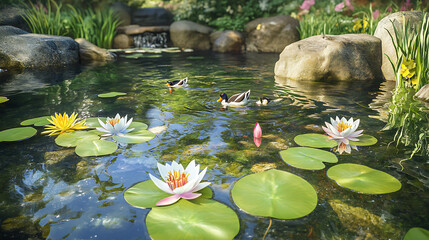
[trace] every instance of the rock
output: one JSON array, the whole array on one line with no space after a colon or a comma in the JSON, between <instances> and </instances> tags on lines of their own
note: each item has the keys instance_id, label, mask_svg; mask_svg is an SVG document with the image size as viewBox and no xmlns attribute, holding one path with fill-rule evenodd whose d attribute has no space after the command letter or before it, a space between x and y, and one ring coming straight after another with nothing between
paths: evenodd
<instances>
[{"instance_id":1,"label":"rock","mask_svg":"<svg viewBox=\"0 0 429 240\"><path fill-rule=\"evenodd\" d=\"M70 156L74 155L75 153L74 149L65 149L56 151L49 152L45 152L44 156L46 165L50 165L55 164L61 161L67 157Z\"/></svg>"},{"instance_id":2,"label":"rock","mask_svg":"<svg viewBox=\"0 0 429 240\"><path fill-rule=\"evenodd\" d=\"M132 9L127 5L121 2L116 2L111 5L111 8L115 14L119 17L120 23L119 27L120 26L124 26L132 24L131 23L131 19Z\"/></svg>"},{"instance_id":3,"label":"rock","mask_svg":"<svg viewBox=\"0 0 429 240\"><path fill-rule=\"evenodd\" d=\"M420 99L422 100L429 101L429 84L427 84L423 86L415 95L415 97Z\"/></svg>"},{"instance_id":4,"label":"rock","mask_svg":"<svg viewBox=\"0 0 429 240\"><path fill-rule=\"evenodd\" d=\"M132 15L132 24L136 24L142 26L166 26L170 25L173 21L173 14L167 10L163 8L157 7L153 7L155 8L141 8L134 11Z\"/></svg>"},{"instance_id":5,"label":"rock","mask_svg":"<svg viewBox=\"0 0 429 240\"><path fill-rule=\"evenodd\" d=\"M126 26L118 27L118 30L117 28L118 33L122 33L127 35L131 35L142 34L146 32L158 33L159 32L169 32L170 28L169 26L145 26L133 25L130 25Z\"/></svg>"},{"instance_id":6,"label":"rock","mask_svg":"<svg viewBox=\"0 0 429 240\"><path fill-rule=\"evenodd\" d=\"M31 34L17 28L10 26L0 26L0 67L8 69L9 68L21 69L26 68L40 68L63 67L67 65L74 64L79 62L79 44L69 37L65 37L37 34Z\"/></svg>"},{"instance_id":7,"label":"rock","mask_svg":"<svg viewBox=\"0 0 429 240\"><path fill-rule=\"evenodd\" d=\"M382 71L386 80L395 80L394 72L392 68L391 63L385 55L386 54L390 57L392 61L397 62L396 53L393 44L392 40L388 32L390 32L395 39L393 26L391 22L392 20L399 32L402 32L403 20L403 16L405 17L405 21L409 21L410 25L417 26L421 23L422 17L422 12L418 11L413 11L403 12L399 12L393 13L385 17L379 22L373 36L380 38L382 43Z\"/></svg>"},{"instance_id":8,"label":"rock","mask_svg":"<svg viewBox=\"0 0 429 240\"><path fill-rule=\"evenodd\" d=\"M210 33L212 32L212 28L205 26L190 21L184 20L180 20L182 21L177 21L170 25L170 37L172 42L174 46L181 48L190 48L200 50L210 50Z\"/></svg>"},{"instance_id":9,"label":"rock","mask_svg":"<svg viewBox=\"0 0 429 240\"><path fill-rule=\"evenodd\" d=\"M216 32L212 32L210 35L210 42L212 46L216 40L221 36L224 31L214 31Z\"/></svg>"},{"instance_id":10,"label":"rock","mask_svg":"<svg viewBox=\"0 0 429 240\"><path fill-rule=\"evenodd\" d=\"M307 38L294 43L284 48L283 52L280 54L280 58L276 63L274 71L276 76L291 80L331 80L347 81L364 80L364 81L375 80L379 81L383 79L383 75L381 71L381 40L375 37L365 34L348 34L344 35L320 35Z\"/></svg>"},{"instance_id":11,"label":"rock","mask_svg":"<svg viewBox=\"0 0 429 240\"><path fill-rule=\"evenodd\" d=\"M22 9L17 7L5 7L0 9L0 26L4 26L7 25L22 29L23 30L29 32L30 30L29 26L22 15L26 12Z\"/></svg>"},{"instance_id":12,"label":"rock","mask_svg":"<svg viewBox=\"0 0 429 240\"><path fill-rule=\"evenodd\" d=\"M39 231L38 227L37 229L37 224L33 223L33 222L30 217L26 216L19 216L17 217L9 218L4 220L2 223L1 227L3 231L12 232L19 232L17 231L30 235L37 235Z\"/></svg>"},{"instance_id":13,"label":"rock","mask_svg":"<svg viewBox=\"0 0 429 240\"><path fill-rule=\"evenodd\" d=\"M213 47L213 51L220 52L241 52L243 47L244 40L242 34L236 31L233 31L229 30L227 31L223 31L215 41L214 40Z\"/></svg>"},{"instance_id":14,"label":"rock","mask_svg":"<svg viewBox=\"0 0 429 240\"><path fill-rule=\"evenodd\" d=\"M277 16L275 17L259 18L252 21L246 24L245 30L247 33L246 45L247 51L254 52L280 52L288 45L301 39L300 38L298 30L299 25L299 21L289 16Z\"/></svg>"},{"instance_id":15,"label":"rock","mask_svg":"<svg viewBox=\"0 0 429 240\"><path fill-rule=\"evenodd\" d=\"M354 207L346 204L339 200L333 199L335 200L329 200L329 204L338 216L341 223L349 230L356 233L360 234L364 234L367 236L369 234L374 237L369 239L381 239L386 236L400 236L400 231L381 217L371 213L367 210L359 207Z\"/></svg>"},{"instance_id":16,"label":"rock","mask_svg":"<svg viewBox=\"0 0 429 240\"><path fill-rule=\"evenodd\" d=\"M133 38L125 34L119 34L115 36L113 42L113 48L116 49L127 49L132 47L133 45Z\"/></svg>"},{"instance_id":17,"label":"rock","mask_svg":"<svg viewBox=\"0 0 429 240\"><path fill-rule=\"evenodd\" d=\"M81 62L93 62L95 61L108 62L116 60L116 54L110 52L105 49L101 48L100 48L83 38L78 38L74 40L79 43L79 53Z\"/></svg>"},{"instance_id":18,"label":"rock","mask_svg":"<svg viewBox=\"0 0 429 240\"><path fill-rule=\"evenodd\" d=\"M149 131L157 135L161 134L162 133L168 129L168 127L166 126L156 126L158 127L153 127L148 129L148 131Z\"/></svg>"}]
</instances>

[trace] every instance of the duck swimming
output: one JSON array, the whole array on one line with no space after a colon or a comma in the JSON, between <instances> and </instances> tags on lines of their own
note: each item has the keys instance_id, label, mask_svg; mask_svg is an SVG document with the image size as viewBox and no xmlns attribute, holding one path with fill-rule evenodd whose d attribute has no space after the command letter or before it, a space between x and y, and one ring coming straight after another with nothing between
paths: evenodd
<instances>
[{"instance_id":1,"label":"duck swimming","mask_svg":"<svg viewBox=\"0 0 429 240\"><path fill-rule=\"evenodd\" d=\"M170 87L170 88L175 87L181 87L187 85L188 77L185 78L180 80L172 81L167 81L166 85Z\"/></svg>"},{"instance_id":2,"label":"duck swimming","mask_svg":"<svg viewBox=\"0 0 429 240\"><path fill-rule=\"evenodd\" d=\"M266 105L273 100L267 97L263 96L262 98L258 98L260 99L255 103L258 105Z\"/></svg>"},{"instance_id":3,"label":"duck swimming","mask_svg":"<svg viewBox=\"0 0 429 240\"><path fill-rule=\"evenodd\" d=\"M246 92L240 93L232 95L229 99L226 94L227 93L222 93L221 92L220 97L217 101L217 102L222 101L221 104L224 106L242 106L247 104L250 96L250 90L249 90Z\"/></svg>"}]
</instances>

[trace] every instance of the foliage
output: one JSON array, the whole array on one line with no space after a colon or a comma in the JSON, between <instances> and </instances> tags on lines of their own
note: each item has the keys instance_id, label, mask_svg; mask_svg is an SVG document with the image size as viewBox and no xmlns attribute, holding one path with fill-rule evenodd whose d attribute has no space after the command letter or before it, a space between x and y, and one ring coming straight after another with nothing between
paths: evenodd
<instances>
[{"instance_id":1,"label":"foliage","mask_svg":"<svg viewBox=\"0 0 429 240\"><path fill-rule=\"evenodd\" d=\"M414 147L410 157L411 159L415 154L419 154L429 156L429 122L428 111L426 107L422 105L419 101L414 99L414 89L396 88L392 98L392 102L389 107L389 115L387 123L383 130L397 129L394 138L398 146L401 143L406 146L410 146Z\"/></svg>"},{"instance_id":2,"label":"foliage","mask_svg":"<svg viewBox=\"0 0 429 240\"><path fill-rule=\"evenodd\" d=\"M405 16L403 16L403 20L402 29L398 29L392 21L394 32L388 32L392 40L395 50L397 61L393 62L391 58L387 56L391 64L395 74L397 88L411 88L420 89L421 87L429 82L429 19L425 13L419 26L412 26L409 21L405 21Z\"/></svg>"},{"instance_id":3,"label":"foliage","mask_svg":"<svg viewBox=\"0 0 429 240\"><path fill-rule=\"evenodd\" d=\"M330 13L332 14L324 13L319 14L308 14L303 16L298 29L300 33L301 39L307 38L312 36L324 34L335 35L343 34L351 32L351 26L353 22L352 18L344 16L338 13Z\"/></svg>"},{"instance_id":4,"label":"foliage","mask_svg":"<svg viewBox=\"0 0 429 240\"><path fill-rule=\"evenodd\" d=\"M46 6L40 3L36 4L30 3L29 4L24 17L33 33L48 34L62 36L68 36L72 38L84 38L96 45L103 48L110 48L114 37L116 33L115 30L120 23L118 18L110 8L103 8L99 10L87 9L86 10L78 9L69 4L64 8L61 3L57 4L54 0L48 0Z\"/></svg>"}]
</instances>

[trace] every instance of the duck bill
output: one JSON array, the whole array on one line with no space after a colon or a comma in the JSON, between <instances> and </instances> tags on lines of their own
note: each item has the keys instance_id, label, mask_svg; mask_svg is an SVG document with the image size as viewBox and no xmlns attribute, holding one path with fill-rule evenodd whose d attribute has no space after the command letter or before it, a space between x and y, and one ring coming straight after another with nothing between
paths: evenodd
<instances>
[{"instance_id":1,"label":"duck bill","mask_svg":"<svg viewBox=\"0 0 429 240\"><path fill-rule=\"evenodd\" d=\"M170 86L170 84L168 83L165 84L168 86Z\"/></svg>"},{"instance_id":2,"label":"duck bill","mask_svg":"<svg viewBox=\"0 0 429 240\"><path fill-rule=\"evenodd\" d=\"M216 101L219 102L223 100L224 99L220 98Z\"/></svg>"}]
</instances>

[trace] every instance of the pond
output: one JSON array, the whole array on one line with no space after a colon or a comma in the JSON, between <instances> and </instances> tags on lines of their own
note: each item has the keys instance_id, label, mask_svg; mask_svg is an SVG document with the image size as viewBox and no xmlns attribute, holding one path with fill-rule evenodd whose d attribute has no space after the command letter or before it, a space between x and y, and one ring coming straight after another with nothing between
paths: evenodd
<instances>
[{"instance_id":1,"label":"pond","mask_svg":"<svg viewBox=\"0 0 429 240\"><path fill-rule=\"evenodd\" d=\"M57 72L27 72L17 75L1 76L0 94L12 100L0 105L1 130L18 127L20 122L30 118L66 112L76 112L81 117L113 117L118 113L162 130L149 142L121 146L114 154L100 157L79 157L70 149L60 147L53 142L55 138L39 134L27 140L15 142L0 142L1 189L0 196L1 239L150 239L145 223L146 216L150 209L139 209L128 204L122 196L125 190L137 183L149 179L149 173L158 177L157 163L177 161L186 165L192 160L208 168L205 180L212 182L210 186L214 193L214 199L232 208L240 217L240 231L235 239L261 239L269 225L269 219L250 215L241 210L233 203L230 192L235 181L253 172L259 166L269 166L295 174L307 180L317 191L318 203L314 211L305 217L292 220L274 220L266 239L401 239L411 227L429 228L429 166L426 158L420 157L404 162L404 171L397 162L409 156L402 147L391 144L395 132L381 130L386 123L381 120L386 118L385 104L389 101L393 83L343 82L291 82L275 78L272 71L279 54L160 53L154 54L121 55L117 62L101 66L79 67ZM378 144L367 147L361 147L350 154L337 155L340 163L353 163L362 164L387 173L401 181L402 189L394 193L378 195L360 194L339 186L326 175L327 168L336 165L328 162L326 169L313 171L295 168L286 164L279 155L280 150L296 146L294 136L306 133L323 133L321 126L335 116L360 119L360 129L378 139ZM245 107L223 109L217 100L222 92L231 95L251 89L250 103ZM185 77L189 78L188 86L170 92L166 85L166 80L179 80ZM259 149L253 142L253 129L257 121L262 128L263 138ZM112 98L98 98L98 94L112 91L124 92L128 95ZM263 95L279 101L260 107L254 103Z\"/></svg>"}]
</instances>

